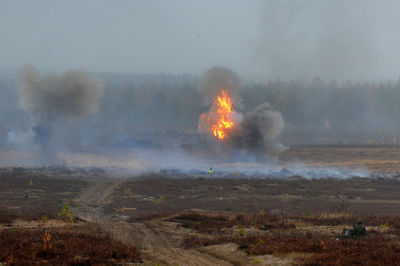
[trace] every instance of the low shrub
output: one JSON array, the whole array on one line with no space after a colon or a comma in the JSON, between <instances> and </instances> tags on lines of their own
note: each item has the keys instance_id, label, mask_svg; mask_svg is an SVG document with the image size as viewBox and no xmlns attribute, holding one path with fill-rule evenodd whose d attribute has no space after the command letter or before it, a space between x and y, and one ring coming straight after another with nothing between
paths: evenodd
<instances>
[{"instance_id":1,"label":"low shrub","mask_svg":"<svg viewBox=\"0 0 400 266\"><path fill-rule=\"evenodd\" d=\"M11 224L17 217L18 216L12 213L1 210L0 211L0 224Z\"/></svg>"},{"instance_id":2,"label":"low shrub","mask_svg":"<svg viewBox=\"0 0 400 266\"><path fill-rule=\"evenodd\" d=\"M372 235L358 240L348 239L338 240L324 236L296 235L275 233L272 235L268 234L258 235L223 237L207 237L191 236L185 240L185 247L190 248L226 243L236 243L240 249L251 255L259 255L274 254L279 255L291 253L308 253L312 255L300 258L303 265L399 265L400 261L400 243L396 240L385 238L384 234L380 235Z\"/></svg>"},{"instance_id":3,"label":"low shrub","mask_svg":"<svg viewBox=\"0 0 400 266\"><path fill-rule=\"evenodd\" d=\"M50 231L44 232L37 230L20 229L15 231L11 230L4 230L0 231L0 261L6 262L12 264L27 264L45 262L49 264L83 264L88 265L101 263L112 264L115 262L141 262L141 256L139 251L135 248L115 241L107 237L98 237L82 233L77 233Z\"/></svg>"},{"instance_id":4,"label":"low shrub","mask_svg":"<svg viewBox=\"0 0 400 266\"><path fill-rule=\"evenodd\" d=\"M263 213L250 215L238 214L234 216L231 216L223 214L216 215L199 213L197 212L188 212L176 216L168 220L175 222L180 222L183 227L197 230L201 232L208 233L217 232L224 228L231 228L235 226L246 227L254 226L259 229L266 230L280 228L280 229L295 228L295 225L286 221L275 215Z\"/></svg>"}]
</instances>

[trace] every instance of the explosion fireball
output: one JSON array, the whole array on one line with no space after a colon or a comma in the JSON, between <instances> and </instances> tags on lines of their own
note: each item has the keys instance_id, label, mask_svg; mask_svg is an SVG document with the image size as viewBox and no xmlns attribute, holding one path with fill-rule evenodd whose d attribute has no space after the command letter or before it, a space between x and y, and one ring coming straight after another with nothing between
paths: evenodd
<instances>
[{"instance_id":1,"label":"explosion fireball","mask_svg":"<svg viewBox=\"0 0 400 266\"><path fill-rule=\"evenodd\" d=\"M232 119L232 114L233 114L231 98L229 95L227 90L221 90L214 101L208 113L205 113L200 116L198 125L199 129L209 132L219 139L222 140L228 137L230 131L235 127L235 123Z\"/></svg>"},{"instance_id":2,"label":"explosion fireball","mask_svg":"<svg viewBox=\"0 0 400 266\"><path fill-rule=\"evenodd\" d=\"M238 152L237 154L256 156L257 160L262 160L267 159L266 155L272 155L277 154L286 148L276 139L280 134L284 128L284 121L280 112L276 110L267 102L255 107L252 111L243 114L234 110L234 106L240 108L240 97L239 93L240 81L238 75L231 70L223 67L212 67L201 76L197 90L204 98L207 105L211 104L209 111L200 115L198 122L199 133L210 135L223 144L226 152L230 147L232 152Z\"/></svg>"}]
</instances>

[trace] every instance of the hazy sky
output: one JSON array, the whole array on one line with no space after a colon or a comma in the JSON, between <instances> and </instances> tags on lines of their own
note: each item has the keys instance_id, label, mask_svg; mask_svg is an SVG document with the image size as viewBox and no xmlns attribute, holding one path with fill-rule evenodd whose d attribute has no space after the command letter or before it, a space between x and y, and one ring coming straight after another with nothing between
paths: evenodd
<instances>
[{"instance_id":1,"label":"hazy sky","mask_svg":"<svg viewBox=\"0 0 400 266\"><path fill-rule=\"evenodd\" d=\"M144 72L200 73L215 65L230 67L242 76L266 80L272 78L300 78L318 75L324 78L357 79L398 78L400 71L400 2L393 0L384 1L352 0L335 1L331 0L277 1L247 1L221 0L217 1L171 0L114 1L92 0L49 1L35 0L0 0L0 69L19 69L25 64L31 64L43 71L62 71L69 68L83 67L91 71Z\"/></svg>"}]
</instances>

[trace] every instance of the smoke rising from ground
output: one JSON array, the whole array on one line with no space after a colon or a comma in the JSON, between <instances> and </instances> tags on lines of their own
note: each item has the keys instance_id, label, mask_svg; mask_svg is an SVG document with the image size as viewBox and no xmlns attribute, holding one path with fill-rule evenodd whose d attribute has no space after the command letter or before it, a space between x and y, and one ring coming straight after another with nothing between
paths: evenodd
<instances>
[{"instance_id":1,"label":"smoke rising from ground","mask_svg":"<svg viewBox=\"0 0 400 266\"><path fill-rule=\"evenodd\" d=\"M78 118L99 112L99 104L104 94L104 89L105 85L103 80L99 78L91 76L90 73L82 69L70 70L60 75L53 74L43 77L39 74L33 66L26 66L21 70L17 88L19 99L18 107L22 110L32 113L39 123L50 124L55 120L70 118Z\"/></svg>"},{"instance_id":2,"label":"smoke rising from ground","mask_svg":"<svg viewBox=\"0 0 400 266\"><path fill-rule=\"evenodd\" d=\"M279 152L283 150L283 146L278 143L276 139L282 131L284 127L284 121L281 113L273 108L267 101L257 107L252 111L244 115L233 110L231 111L230 120L234 122L229 139L226 143L234 147L256 155L263 157L264 154L270 154ZM240 81L238 75L231 70L220 67L213 67L208 70L201 78L199 82L198 92L205 96L209 101L213 101L219 94L223 90L227 91L230 95L234 95L238 100L237 92L240 85ZM215 109L217 105L213 105L209 112L203 114L199 117L198 126L201 133L210 133L210 124L214 124L218 119L219 112Z\"/></svg>"},{"instance_id":3,"label":"smoke rising from ground","mask_svg":"<svg viewBox=\"0 0 400 266\"><path fill-rule=\"evenodd\" d=\"M232 138L232 143L239 148L246 150L254 151L261 154L264 152L273 153L282 152L283 146L279 145L275 140L284 129L284 121L281 113L273 108L268 102L267 102L260 105L250 112L245 115L239 126L239 127Z\"/></svg>"},{"instance_id":4,"label":"smoke rising from ground","mask_svg":"<svg viewBox=\"0 0 400 266\"><path fill-rule=\"evenodd\" d=\"M198 91L199 80L197 76L183 75L148 74L144 75L119 73L98 74L107 81L107 87L97 114L77 117L62 115L52 118L51 123L40 124L34 113L17 111L18 96L14 86L17 79L15 75L6 79L0 80L1 105L2 111L0 133L0 161L3 166L29 165L36 166L59 164L67 166L87 167L124 168L140 171L164 169L180 169L206 171L211 167L220 170L229 171L269 173L271 169L279 175L282 168L288 168L292 173L306 175L309 171L311 176L337 176L332 172L324 174L314 168L294 170L291 166L279 165L279 161L267 156L268 162L260 159L265 152L272 153L279 145L278 140L287 145L307 143L336 143L343 140L347 143L363 143L367 138L375 135L375 140L381 142L381 136L385 133L387 144L397 132L396 125L400 97L398 93L399 82L383 83L350 83L336 84L317 79L310 83L294 82L277 80L264 84L242 83L239 93L244 109L235 109L243 113L241 131L232 132L231 138L217 146L213 136L200 138L196 131L198 116L210 109L205 106ZM39 145L29 145L39 129L34 130L35 126L49 126L51 130L51 144L57 151L57 162L52 162L47 158L54 158L54 153L43 159L43 151L38 149ZM280 135L279 117L269 118L275 115L274 109L279 110L284 118L285 130ZM371 119L373 113L377 119L367 124L363 118ZM385 125L390 131L379 132L383 127L377 125ZM343 174L339 171L338 176L350 176L353 174ZM256 161L262 162L257 166L252 164ZM365 129L376 130L368 133ZM285 169L282 175L288 175ZM330 127L326 128L327 120ZM268 127L269 123L276 126ZM264 103L269 102L271 107Z\"/></svg>"},{"instance_id":5,"label":"smoke rising from ground","mask_svg":"<svg viewBox=\"0 0 400 266\"><path fill-rule=\"evenodd\" d=\"M209 69L200 77L199 84L197 88L197 92L202 95L205 99L207 104L208 104L215 100L218 94L222 89L228 91L233 98L235 104L239 103L235 101L240 85L240 80L237 74L233 71L227 68L221 67L213 67Z\"/></svg>"},{"instance_id":6,"label":"smoke rising from ground","mask_svg":"<svg viewBox=\"0 0 400 266\"><path fill-rule=\"evenodd\" d=\"M78 69L70 70L62 74L52 74L42 77L33 66L25 66L20 72L16 88L19 97L18 102L18 108L29 113L31 118L31 128L30 132L34 133L33 139L43 150L46 154L43 156L56 157L55 149L50 144L52 136L53 126L57 123L64 123L70 120L79 119L98 112L101 100L104 94L105 82L101 79L93 76L88 72L82 69ZM19 137L27 134L21 133L12 133L10 141L18 142L20 140L27 139Z\"/></svg>"}]
</instances>

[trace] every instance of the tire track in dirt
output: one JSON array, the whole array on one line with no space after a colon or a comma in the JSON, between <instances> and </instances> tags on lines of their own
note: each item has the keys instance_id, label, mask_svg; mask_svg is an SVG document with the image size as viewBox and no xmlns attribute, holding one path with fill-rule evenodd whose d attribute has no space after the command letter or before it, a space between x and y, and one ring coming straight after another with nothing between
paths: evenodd
<instances>
[{"instance_id":1,"label":"tire track in dirt","mask_svg":"<svg viewBox=\"0 0 400 266\"><path fill-rule=\"evenodd\" d=\"M74 200L77 206L72 209L81 219L98 224L102 231L106 232L114 239L124 243L129 244L141 249L144 259L144 265L153 265L156 263L164 265L172 264L185 265L247 265L243 262L243 258L237 258L233 257L229 258L215 255L200 249L186 249L182 248L182 239L177 238L175 234L177 229L166 223L156 219L148 221L132 223L128 223L124 221L114 221L104 214L103 209L112 199L114 190L125 181L120 179L116 180L109 179L96 181L78 197Z\"/></svg>"},{"instance_id":2,"label":"tire track in dirt","mask_svg":"<svg viewBox=\"0 0 400 266\"><path fill-rule=\"evenodd\" d=\"M122 180L111 180L104 181L102 180L90 186L87 190L83 191L81 195L75 200L77 207L73 209L77 215L84 220L92 222L100 223L105 222L109 222L110 220L107 216L102 213L102 208L110 201L115 188L119 186L122 182Z\"/></svg>"},{"instance_id":3,"label":"tire track in dirt","mask_svg":"<svg viewBox=\"0 0 400 266\"><path fill-rule=\"evenodd\" d=\"M202 253L196 250L188 250L177 248L156 248L150 253L145 251L145 260L152 263L148 265L154 265L154 263L165 265L192 265L196 266L205 265L234 265L229 262L225 260L222 260L210 255Z\"/></svg>"}]
</instances>

